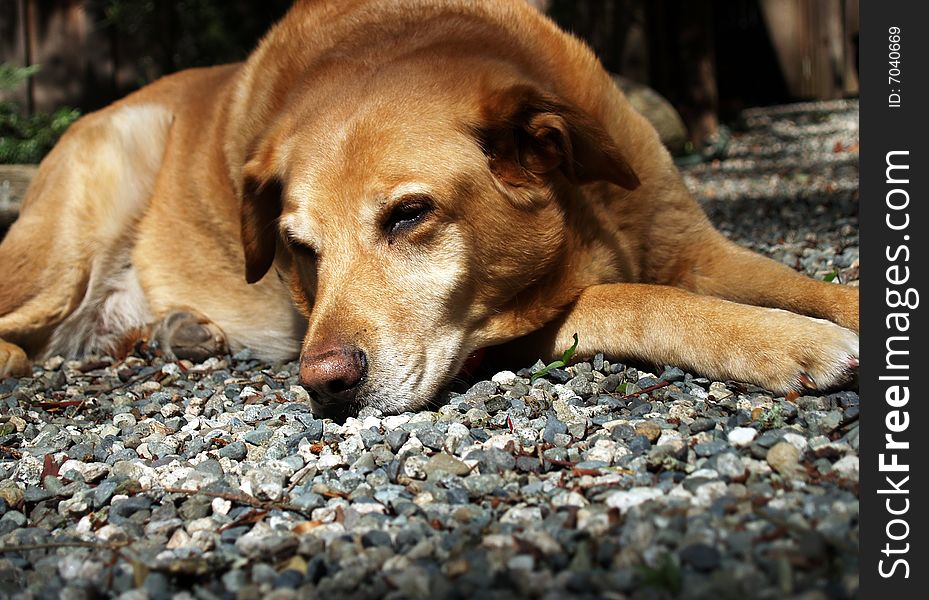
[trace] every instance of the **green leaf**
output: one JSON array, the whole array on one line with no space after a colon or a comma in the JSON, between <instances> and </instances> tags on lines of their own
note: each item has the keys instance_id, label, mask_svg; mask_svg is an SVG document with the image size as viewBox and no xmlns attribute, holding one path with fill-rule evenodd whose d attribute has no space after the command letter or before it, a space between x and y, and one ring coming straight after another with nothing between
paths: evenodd
<instances>
[{"instance_id":1,"label":"green leaf","mask_svg":"<svg viewBox=\"0 0 929 600\"><path fill-rule=\"evenodd\" d=\"M560 360L556 360L537 371L532 374L530 379L530 383L534 383L534 381L544 376L549 373L552 369L559 368L565 366L564 362Z\"/></svg>"},{"instance_id":2,"label":"green leaf","mask_svg":"<svg viewBox=\"0 0 929 600\"><path fill-rule=\"evenodd\" d=\"M48 153L63 133L80 115L79 111L71 108L62 108L52 114L42 113L31 115L22 115L17 107L12 103L0 103L0 163L37 163Z\"/></svg>"},{"instance_id":3,"label":"green leaf","mask_svg":"<svg viewBox=\"0 0 929 600\"><path fill-rule=\"evenodd\" d=\"M552 369L559 368L566 366L573 356L577 348L579 342L577 332L573 336L574 344L564 352L561 359L552 362L532 374L530 379L530 383L535 383L533 382L549 373Z\"/></svg>"},{"instance_id":4,"label":"green leaf","mask_svg":"<svg viewBox=\"0 0 929 600\"><path fill-rule=\"evenodd\" d=\"M832 282L837 278L839 274L837 270L833 272L828 274L823 277L823 281L828 282Z\"/></svg>"},{"instance_id":5,"label":"green leaf","mask_svg":"<svg viewBox=\"0 0 929 600\"><path fill-rule=\"evenodd\" d=\"M3 62L0 66L0 90L7 91L13 90L30 77L40 70L40 65L32 65L25 67L18 67Z\"/></svg>"},{"instance_id":6,"label":"green leaf","mask_svg":"<svg viewBox=\"0 0 929 600\"><path fill-rule=\"evenodd\" d=\"M578 334L574 332L573 337L574 342L572 346L564 352L561 361L565 365L567 365L574 354L577 348L579 343Z\"/></svg>"}]
</instances>

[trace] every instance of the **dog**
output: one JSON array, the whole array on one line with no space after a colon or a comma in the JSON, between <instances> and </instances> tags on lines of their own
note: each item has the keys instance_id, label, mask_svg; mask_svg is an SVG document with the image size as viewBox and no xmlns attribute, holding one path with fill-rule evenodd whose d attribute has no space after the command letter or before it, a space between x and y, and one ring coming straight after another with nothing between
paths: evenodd
<instances>
[{"instance_id":1,"label":"dog","mask_svg":"<svg viewBox=\"0 0 929 600\"><path fill-rule=\"evenodd\" d=\"M839 385L858 367L858 289L814 280L727 241L711 224L686 188L651 124L634 111L590 50L522 0L360 0L351 2L298 1L244 63L172 74L75 123L43 162L0 252L0 375L27 375L31 358L110 352L139 337L155 340L168 355L199 360L215 353L251 348L254 356L275 361L300 356L299 379L312 393L314 413L340 419L368 406L390 413L421 408L488 347L512 361L560 356L578 334L577 357L602 352L610 357L685 367L709 377L751 382L778 393Z\"/></svg>"}]
</instances>

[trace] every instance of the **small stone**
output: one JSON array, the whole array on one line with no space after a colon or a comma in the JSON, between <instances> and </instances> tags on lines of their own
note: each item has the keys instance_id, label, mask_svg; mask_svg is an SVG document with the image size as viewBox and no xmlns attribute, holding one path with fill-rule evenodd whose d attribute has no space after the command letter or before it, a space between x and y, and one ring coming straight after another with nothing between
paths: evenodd
<instances>
[{"instance_id":1,"label":"small stone","mask_svg":"<svg viewBox=\"0 0 929 600\"><path fill-rule=\"evenodd\" d=\"M661 435L662 431L661 427L653 421L645 421L635 424L635 430L636 434L645 436L651 444L652 443L656 442Z\"/></svg>"},{"instance_id":2,"label":"small stone","mask_svg":"<svg viewBox=\"0 0 929 600\"><path fill-rule=\"evenodd\" d=\"M510 454L496 448L489 448L485 450L476 450L469 453L465 458L471 460L478 460L481 474L502 473L510 471L514 469L516 464L515 458Z\"/></svg>"},{"instance_id":3,"label":"small stone","mask_svg":"<svg viewBox=\"0 0 929 600\"><path fill-rule=\"evenodd\" d=\"M669 443L654 446L648 453L646 461L648 468L653 471L670 470L683 470L686 466L683 461L687 459L688 447L682 440L674 440Z\"/></svg>"},{"instance_id":4,"label":"small stone","mask_svg":"<svg viewBox=\"0 0 929 600\"><path fill-rule=\"evenodd\" d=\"M169 539L165 546L168 549L175 549L191 545L192 537L182 528L177 528Z\"/></svg>"},{"instance_id":5,"label":"small stone","mask_svg":"<svg viewBox=\"0 0 929 600\"><path fill-rule=\"evenodd\" d=\"M11 510L4 514L4 515L0 520L1 521L12 526L10 530L23 527L27 524L28 521L26 516L20 512L15 510Z\"/></svg>"},{"instance_id":6,"label":"small stone","mask_svg":"<svg viewBox=\"0 0 929 600\"><path fill-rule=\"evenodd\" d=\"M490 396L499 392L499 387L497 383L493 381L487 381L486 380L477 382L467 391L465 395L470 396Z\"/></svg>"},{"instance_id":7,"label":"small stone","mask_svg":"<svg viewBox=\"0 0 929 600\"><path fill-rule=\"evenodd\" d=\"M641 454L647 452L651 448L651 444L648 439L648 438L643 435L637 435L628 442L628 449L634 454Z\"/></svg>"},{"instance_id":8,"label":"small stone","mask_svg":"<svg viewBox=\"0 0 929 600\"><path fill-rule=\"evenodd\" d=\"M725 450L728 446L728 442L721 440L712 440L714 441L699 443L694 446L694 450L697 455L703 457L711 456L719 453Z\"/></svg>"},{"instance_id":9,"label":"small stone","mask_svg":"<svg viewBox=\"0 0 929 600\"><path fill-rule=\"evenodd\" d=\"M144 588L150 598L155 600L171 598L171 583L168 577L164 574L156 571L153 571L148 573L144 583Z\"/></svg>"},{"instance_id":10,"label":"small stone","mask_svg":"<svg viewBox=\"0 0 929 600\"><path fill-rule=\"evenodd\" d=\"M123 428L135 426L137 422L136 418L132 414L128 412L120 413L114 415L112 421L114 426L123 429Z\"/></svg>"},{"instance_id":11,"label":"small stone","mask_svg":"<svg viewBox=\"0 0 929 600\"><path fill-rule=\"evenodd\" d=\"M386 437L386 440L393 453L397 453L409 438L410 435L408 431L396 429L389 432Z\"/></svg>"},{"instance_id":12,"label":"small stone","mask_svg":"<svg viewBox=\"0 0 929 600\"><path fill-rule=\"evenodd\" d=\"M291 503L300 508L306 511L311 511L316 508L320 508L326 504L325 498L317 493L311 492L305 492L294 497Z\"/></svg>"},{"instance_id":13,"label":"small stone","mask_svg":"<svg viewBox=\"0 0 929 600\"><path fill-rule=\"evenodd\" d=\"M691 433L697 433L710 430L716 428L716 421L711 418L696 418L690 425L690 429Z\"/></svg>"},{"instance_id":14,"label":"small stone","mask_svg":"<svg viewBox=\"0 0 929 600\"><path fill-rule=\"evenodd\" d=\"M94 490L93 499L93 504L95 509L99 509L109 503L117 488L118 483L114 480L108 479L99 483Z\"/></svg>"},{"instance_id":15,"label":"small stone","mask_svg":"<svg viewBox=\"0 0 929 600\"><path fill-rule=\"evenodd\" d=\"M117 525L107 524L102 527L95 532L97 538L103 541L111 543L129 541L129 536L125 530Z\"/></svg>"},{"instance_id":16,"label":"small stone","mask_svg":"<svg viewBox=\"0 0 929 600\"><path fill-rule=\"evenodd\" d=\"M565 386L579 396L589 396L592 391L591 383L584 375L578 375L568 381Z\"/></svg>"},{"instance_id":17,"label":"small stone","mask_svg":"<svg viewBox=\"0 0 929 600\"><path fill-rule=\"evenodd\" d=\"M445 435L433 427L417 430L416 435L419 440L424 446L433 450L440 450L443 448L445 440Z\"/></svg>"},{"instance_id":18,"label":"small stone","mask_svg":"<svg viewBox=\"0 0 929 600\"><path fill-rule=\"evenodd\" d=\"M549 443L554 443L555 434L563 434L567 432L567 425L563 422L553 416L548 416L545 427L542 434L542 440Z\"/></svg>"},{"instance_id":19,"label":"small stone","mask_svg":"<svg viewBox=\"0 0 929 600\"><path fill-rule=\"evenodd\" d=\"M830 411L811 411L806 413L805 417L813 434L821 434L825 435L830 433L839 427L843 419L843 415L842 411L836 410Z\"/></svg>"},{"instance_id":20,"label":"small stone","mask_svg":"<svg viewBox=\"0 0 929 600\"><path fill-rule=\"evenodd\" d=\"M248 472L242 480L242 490L246 493L262 499L266 499L276 501L282 498L284 490L284 478L283 474L276 470L255 468Z\"/></svg>"},{"instance_id":21,"label":"small stone","mask_svg":"<svg viewBox=\"0 0 929 600\"><path fill-rule=\"evenodd\" d=\"M526 473L530 472L535 473L541 473L543 466L537 457L525 456L516 456L516 463L515 467L517 471Z\"/></svg>"},{"instance_id":22,"label":"small stone","mask_svg":"<svg viewBox=\"0 0 929 600\"><path fill-rule=\"evenodd\" d=\"M82 494L62 501L58 504L58 510L61 515L67 517L73 517L85 514L90 511L90 502Z\"/></svg>"},{"instance_id":23,"label":"small stone","mask_svg":"<svg viewBox=\"0 0 929 600\"><path fill-rule=\"evenodd\" d=\"M763 448L770 448L784 437L785 432L781 430L769 430L764 432L759 436L757 438L754 443Z\"/></svg>"},{"instance_id":24,"label":"small stone","mask_svg":"<svg viewBox=\"0 0 929 600\"><path fill-rule=\"evenodd\" d=\"M535 567L535 560L531 555L521 554L510 558L507 562L507 568L513 571L522 571L531 572Z\"/></svg>"},{"instance_id":25,"label":"small stone","mask_svg":"<svg viewBox=\"0 0 929 600\"><path fill-rule=\"evenodd\" d=\"M501 371L492 377L491 381L500 385L510 386L518 382L518 379L516 374L510 371Z\"/></svg>"},{"instance_id":26,"label":"small stone","mask_svg":"<svg viewBox=\"0 0 929 600\"><path fill-rule=\"evenodd\" d=\"M611 493L606 499L606 504L611 507L619 509L622 513L633 507L648 501L662 497L664 494L660 489L647 487L635 487L628 490L622 490Z\"/></svg>"},{"instance_id":27,"label":"small stone","mask_svg":"<svg viewBox=\"0 0 929 600\"><path fill-rule=\"evenodd\" d=\"M622 382L622 376L617 374L608 375L598 382L598 386L604 393L614 393Z\"/></svg>"},{"instance_id":28,"label":"small stone","mask_svg":"<svg viewBox=\"0 0 929 600\"><path fill-rule=\"evenodd\" d=\"M245 422L251 424L270 419L273 415L273 414L270 408L266 406L258 404L247 405L245 409L242 417ZM251 395L255 395L255 390L247 387L240 392L244 395L247 390L251 389Z\"/></svg>"},{"instance_id":29,"label":"small stone","mask_svg":"<svg viewBox=\"0 0 929 600\"><path fill-rule=\"evenodd\" d=\"M684 563L688 564L698 571L705 572L713 571L719 567L721 560L720 552L714 547L701 543L697 543L686 547L679 552L679 556Z\"/></svg>"},{"instance_id":30,"label":"small stone","mask_svg":"<svg viewBox=\"0 0 929 600\"><path fill-rule=\"evenodd\" d=\"M222 458L227 458L234 461L239 461L244 460L247 456L247 448L244 442L240 441L235 441L225 446L218 451L218 455Z\"/></svg>"},{"instance_id":31,"label":"small stone","mask_svg":"<svg viewBox=\"0 0 929 600\"><path fill-rule=\"evenodd\" d=\"M715 459L712 466L721 476L730 479L740 479L745 473L745 467L741 457L736 453L731 451L716 455Z\"/></svg>"},{"instance_id":32,"label":"small stone","mask_svg":"<svg viewBox=\"0 0 929 600\"><path fill-rule=\"evenodd\" d=\"M782 439L787 442L795 446L801 453L805 452L808 447L808 442L806 438L801 435L792 432L788 432L783 435Z\"/></svg>"},{"instance_id":33,"label":"small stone","mask_svg":"<svg viewBox=\"0 0 929 600\"><path fill-rule=\"evenodd\" d=\"M24 501L25 495L22 489L15 483L11 480L0 481L0 499L6 502L7 505L13 507L19 507L22 503Z\"/></svg>"},{"instance_id":34,"label":"small stone","mask_svg":"<svg viewBox=\"0 0 929 600\"><path fill-rule=\"evenodd\" d=\"M464 476L470 474L470 467L459 459L446 453L442 452L430 457L423 467L423 471L429 476L437 472L444 472L459 476Z\"/></svg>"},{"instance_id":35,"label":"small stone","mask_svg":"<svg viewBox=\"0 0 929 600\"><path fill-rule=\"evenodd\" d=\"M415 454L407 457L403 464L403 473L408 477L414 479L424 479L428 476L425 467L429 460L426 456Z\"/></svg>"},{"instance_id":36,"label":"small stone","mask_svg":"<svg viewBox=\"0 0 929 600\"><path fill-rule=\"evenodd\" d=\"M768 450L766 459L769 465L777 472L786 477L794 477L798 475L799 471L799 460L801 455L799 450L793 445L788 442L779 442Z\"/></svg>"},{"instance_id":37,"label":"small stone","mask_svg":"<svg viewBox=\"0 0 929 600\"><path fill-rule=\"evenodd\" d=\"M757 431L753 428L743 427L736 427L729 432L727 439L732 446L740 448L750 445L757 435Z\"/></svg>"},{"instance_id":38,"label":"small stone","mask_svg":"<svg viewBox=\"0 0 929 600\"><path fill-rule=\"evenodd\" d=\"M832 466L832 470L838 473L843 477L850 480L857 481L859 480L859 466L860 460L858 456L852 455L848 455L835 462Z\"/></svg>"},{"instance_id":39,"label":"small stone","mask_svg":"<svg viewBox=\"0 0 929 600\"><path fill-rule=\"evenodd\" d=\"M549 370L546 376L559 383L564 384L568 382L571 378L567 371L563 369L559 368L554 368Z\"/></svg>"},{"instance_id":40,"label":"small stone","mask_svg":"<svg viewBox=\"0 0 929 600\"><path fill-rule=\"evenodd\" d=\"M659 379L670 383L684 381L685 377L685 374L680 368L667 366L665 369L659 378Z\"/></svg>"},{"instance_id":41,"label":"small stone","mask_svg":"<svg viewBox=\"0 0 929 600\"><path fill-rule=\"evenodd\" d=\"M553 496L551 501L553 507L585 507L589 505L588 500L581 494L575 491L561 490Z\"/></svg>"},{"instance_id":42,"label":"small stone","mask_svg":"<svg viewBox=\"0 0 929 600\"><path fill-rule=\"evenodd\" d=\"M211 502L211 506L213 514L218 515L227 515L231 509L232 505L231 501L221 498L216 497Z\"/></svg>"},{"instance_id":43,"label":"small stone","mask_svg":"<svg viewBox=\"0 0 929 600\"><path fill-rule=\"evenodd\" d=\"M363 548L378 547L382 546L389 547L392 545L392 540L390 534L381 530L371 530L362 535L361 540Z\"/></svg>"},{"instance_id":44,"label":"small stone","mask_svg":"<svg viewBox=\"0 0 929 600\"><path fill-rule=\"evenodd\" d=\"M263 445L270 440L273 435L274 431L266 427L261 427L256 429L249 431L243 436L243 440L253 445L259 446ZM235 460L241 460L240 458Z\"/></svg>"}]
</instances>

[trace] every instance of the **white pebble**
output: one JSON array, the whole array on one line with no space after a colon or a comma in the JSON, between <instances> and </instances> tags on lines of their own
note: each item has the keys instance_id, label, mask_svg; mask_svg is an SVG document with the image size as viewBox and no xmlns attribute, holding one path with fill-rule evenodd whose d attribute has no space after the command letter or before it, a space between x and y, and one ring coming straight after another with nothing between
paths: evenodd
<instances>
[{"instance_id":1,"label":"white pebble","mask_svg":"<svg viewBox=\"0 0 929 600\"><path fill-rule=\"evenodd\" d=\"M113 416L113 425L121 429L125 427L130 427L136 425L137 421L135 417L131 413L125 412L127 413L119 413Z\"/></svg>"},{"instance_id":2,"label":"white pebble","mask_svg":"<svg viewBox=\"0 0 929 600\"><path fill-rule=\"evenodd\" d=\"M834 463L832 467L834 471L847 478L857 481L859 478L859 465L860 461L858 456L852 455L847 455Z\"/></svg>"},{"instance_id":3,"label":"white pebble","mask_svg":"<svg viewBox=\"0 0 929 600\"><path fill-rule=\"evenodd\" d=\"M737 447L744 447L750 445L757 435L757 431L753 428L741 427L737 427L728 433L728 440L731 445Z\"/></svg>"},{"instance_id":4,"label":"white pebble","mask_svg":"<svg viewBox=\"0 0 929 600\"><path fill-rule=\"evenodd\" d=\"M621 512L625 512L631 508L647 501L662 497L663 493L660 489L647 487L635 487L628 490L623 490L617 491L608 496L606 500L607 505L614 508L618 508Z\"/></svg>"},{"instance_id":5,"label":"white pebble","mask_svg":"<svg viewBox=\"0 0 929 600\"><path fill-rule=\"evenodd\" d=\"M808 446L808 442L805 437L796 433L786 433L782 439L797 448L801 453L805 452Z\"/></svg>"},{"instance_id":6,"label":"white pebble","mask_svg":"<svg viewBox=\"0 0 929 600\"><path fill-rule=\"evenodd\" d=\"M516 374L511 371L501 371L493 376L491 380L496 383L502 385L512 385L516 383L518 379Z\"/></svg>"},{"instance_id":7,"label":"white pebble","mask_svg":"<svg viewBox=\"0 0 929 600\"><path fill-rule=\"evenodd\" d=\"M211 506L212 510L214 514L219 515L226 515L230 510L232 505L231 501L221 498L216 498L212 499Z\"/></svg>"}]
</instances>

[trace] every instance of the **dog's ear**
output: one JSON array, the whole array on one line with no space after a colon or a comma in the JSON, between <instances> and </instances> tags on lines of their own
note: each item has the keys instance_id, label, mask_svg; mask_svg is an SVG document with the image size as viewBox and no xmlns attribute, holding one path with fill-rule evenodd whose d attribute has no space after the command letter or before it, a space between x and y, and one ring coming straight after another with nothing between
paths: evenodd
<instances>
[{"instance_id":1,"label":"dog's ear","mask_svg":"<svg viewBox=\"0 0 929 600\"><path fill-rule=\"evenodd\" d=\"M543 177L558 168L572 183L586 183L594 181L608 181L631 191L639 186L639 179L610 136L588 115L553 96L528 85L520 84L491 94L485 101L483 107L482 124L477 127L477 136L488 159L491 170L504 183L517 187L540 183Z\"/></svg>"},{"instance_id":2,"label":"dog's ear","mask_svg":"<svg viewBox=\"0 0 929 600\"><path fill-rule=\"evenodd\" d=\"M243 170L243 180L241 212L241 238L245 257L246 279L249 284L258 282L272 266L274 260L278 236L276 225L282 210L282 184L278 176L269 173L267 162L254 159L246 164Z\"/></svg>"}]
</instances>

